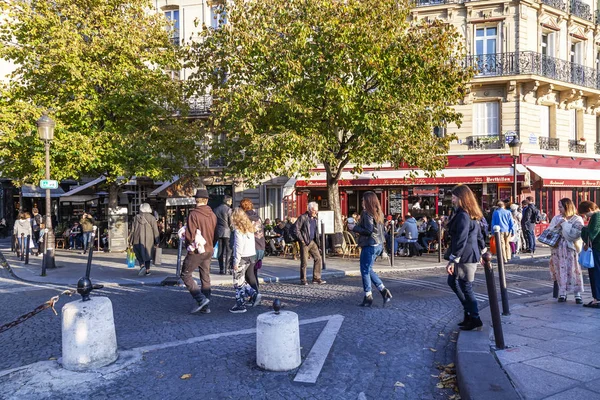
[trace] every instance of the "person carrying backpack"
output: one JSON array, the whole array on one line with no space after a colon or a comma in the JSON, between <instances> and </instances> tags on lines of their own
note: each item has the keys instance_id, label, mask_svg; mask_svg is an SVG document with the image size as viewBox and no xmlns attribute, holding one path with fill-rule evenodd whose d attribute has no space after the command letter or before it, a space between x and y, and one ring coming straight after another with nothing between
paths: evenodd
<instances>
[{"instance_id":1,"label":"person carrying backpack","mask_svg":"<svg viewBox=\"0 0 600 400\"><path fill-rule=\"evenodd\" d=\"M523 211L522 214L522 222L521 222L523 233L525 240L525 248L524 252L529 252L533 254L536 248L536 239L534 231L535 229L535 224L539 223L540 215L539 211L533 202L533 197L529 196L524 200L522 202Z\"/></svg>"}]
</instances>

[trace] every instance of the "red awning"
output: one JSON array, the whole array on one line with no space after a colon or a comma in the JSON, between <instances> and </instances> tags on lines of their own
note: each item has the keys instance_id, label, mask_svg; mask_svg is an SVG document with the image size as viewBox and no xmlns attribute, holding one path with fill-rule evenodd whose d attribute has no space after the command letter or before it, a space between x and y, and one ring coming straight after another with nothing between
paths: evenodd
<instances>
[{"instance_id":1,"label":"red awning","mask_svg":"<svg viewBox=\"0 0 600 400\"><path fill-rule=\"evenodd\" d=\"M561 168L537 166L527 166L528 169L540 178L544 187L600 187L600 169L579 169L575 170L571 168Z\"/></svg>"}]
</instances>

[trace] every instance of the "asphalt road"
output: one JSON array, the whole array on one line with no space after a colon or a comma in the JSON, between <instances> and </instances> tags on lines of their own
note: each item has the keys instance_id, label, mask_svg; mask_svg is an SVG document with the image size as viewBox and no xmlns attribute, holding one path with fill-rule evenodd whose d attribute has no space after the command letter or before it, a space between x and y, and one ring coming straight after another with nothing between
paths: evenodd
<instances>
[{"instance_id":1,"label":"asphalt road","mask_svg":"<svg viewBox=\"0 0 600 400\"><path fill-rule=\"evenodd\" d=\"M48 361L61 357L60 309L68 297L58 304L59 318L48 310L0 335L0 399L69 399L73 398L116 399L144 398L153 399L227 399L231 398L276 399L449 399L453 390L437 388L439 366L454 362L455 342L462 313L458 301L445 283L446 277L443 268L413 272L395 272L381 276L395 298L384 309L380 295L374 292L374 308L366 309L357 306L362 300L360 277L347 277L329 280L327 285L266 284L262 286L263 303L244 314L230 314L227 309L234 304L233 289L213 288L212 313L207 315L189 315L193 300L185 288L148 287L118 287L96 291L92 294L110 297L113 304L119 349L123 354L120 368L95 375L75 374L66 375ZM342 315L344 320L315 385L294 383L295 371L281 373L265 372L255 366L255 334L218 337L223 333L255 328L257 314L270 310L269 305L275 297L282 299L286 310L297 312L301 321L323 316ZM0 277L0 324L4 324L29 311L58 293L60 289L26 285L10 279L4 271ZM511 266L507 269L510 298L543 295L552 291L546 260L528 260L530 265ZM300 329L303 361L327 322L303 324ZM144 353L140 359L127 362L126 351L148 345L158 345L158 349ZM487 306L484 276L481 270L474 286L482 307ZM203 336L216 334L212 340L161 348L163 344ZM29 366L11 374L5 370ZM190 374L189 379L180 379L185 374Z\"/></svg>"}]
</instances>

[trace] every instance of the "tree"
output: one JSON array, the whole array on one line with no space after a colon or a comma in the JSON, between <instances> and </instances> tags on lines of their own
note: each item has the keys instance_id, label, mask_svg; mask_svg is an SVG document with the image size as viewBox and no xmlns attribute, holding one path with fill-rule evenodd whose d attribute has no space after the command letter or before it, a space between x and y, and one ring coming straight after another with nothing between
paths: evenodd
<instances>
[{"instance_id":1,"label":"tree","mask_svg":"<svg viewBox=\"0 0 600 400\"><path fill-rule=\"evenodd\" d=\"M0 21L0 57L13 62L17 67L0 91L0 173L32 183L43 176L44 154L43 145L37 138L35 122L44 110L50 110L50 116L57 122L51 157L52 175L54 179L77 178L83 175L105 175L111 184L110 207L117 206L117 179L121 177L144 176L156 179L165 179L186 172L186 166L198 164L197 133L184 119L178 118L186 109L182 94L182 83L170 78L169 71L177 71L181 68L179 48L171 42L168 22L163 14L150 12L152 3L147 0L12 0L0 2L3 17Z\"/></svg>"},{"instance_id":2,"label":"tree","mask_svg":"<svg viewBox=\"0 0 600 400\"><path fill-rule=\"evenodd\" d=\"M214 134L225 135L227 139L213 145L212 150L216 155L236 161L229 164L230 173L239 173L256 182L271 175L306 176L318 164L322 164L326 172L329 203L335 212L335 231L342 232L338 182L344 168L350 167L358 173L367 164L383 165L388 162L395 166L404 165L432 172L445 166L448 148L453 136L439 137L432 134L434 127L460 122L461 116L451 106L461 100L472 73L463 67L459 33L455 28L440 21L410 21L409 12L412 3L408 0L231 0L219 6L221 20L226 15L228 23L217 29L203 27L199 37L189 49L188 66L197 70L188 80L190 91L200 93L210 92L214 98L210 123ZM245 156L241 161L237 153L245 149Z\"/></svg>"}]
</instances>

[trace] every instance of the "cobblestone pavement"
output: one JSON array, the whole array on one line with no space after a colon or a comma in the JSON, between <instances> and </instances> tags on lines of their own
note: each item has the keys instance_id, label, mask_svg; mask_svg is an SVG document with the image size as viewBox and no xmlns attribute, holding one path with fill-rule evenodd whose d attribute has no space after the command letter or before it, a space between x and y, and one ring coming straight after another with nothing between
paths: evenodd
<instances>
[{"instance_id":1,"label":"cobblestone pavement","mask_svg":"<svg viewBox=\"0 0 600 400\"><path fill-rule=\"evenodd\" d=\"M118 287L96 291L92 294L108 296L113 302L118 343L121 356L115 367L95 374L65 373L54 360L61 356L60 309L69 298L58 304L59 318L49 310L0 335L0 399L92 398L97 399L227 399L231 398L276 399L448 399L452 390L436 388L438 371L436 364L447 364L454 361L456 325L462 314L454 294L447 288L444 269L424 271L382 274L384 282L394 295L392 303L383 309L380 296L375 292L375 305L371 310L357 307L362 298L360 277L333 278L324 286L311 285L307 287L290 284L266 284L262 286L263 304L243 314L233 315L226 310L233 304L233 289L217 288L213 290L212 313L207 315L189 315L193 300L184 287ZM298 313L300 320L338 314L345 319L315 385L293 383L297 370L281 373L265 372L255 366L255 334L225 337L147 352L139 359L130 359L131 349L207 335L255 328L256 315L269 310L268 306L275 297L282 299L286 309ZM1 289L20 284L0 280L0 324L6 323L29 311L58 292L59 288L9 292ZM547 269L541 265L510 266L508 280L513 298L551 292ZM306 356L326 323L301 324L302 359ZM484 274L477 275L476 291L485 299ZM191 374L190 379L180 379L183 374ZM28 366L10 373L5 370Z\"/></svg>"}]
</instances>

